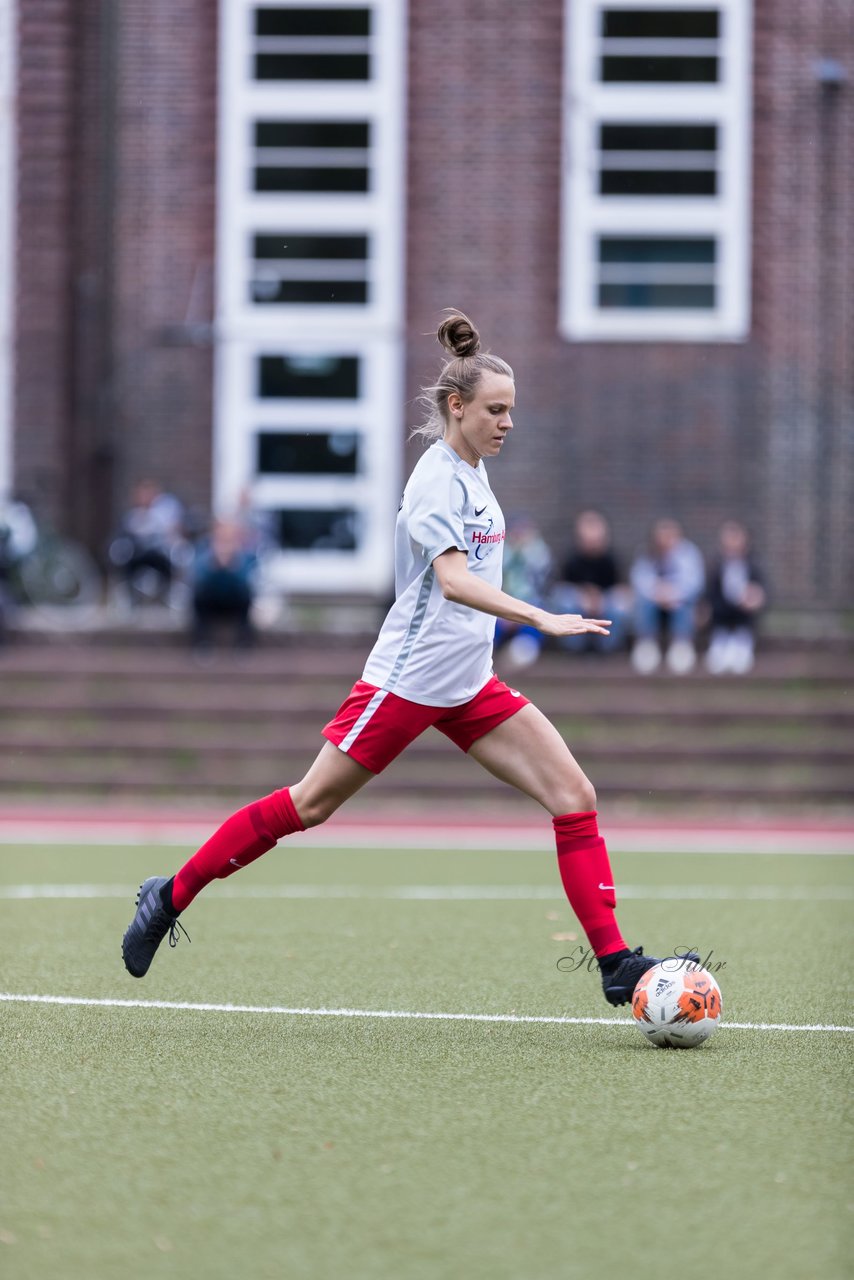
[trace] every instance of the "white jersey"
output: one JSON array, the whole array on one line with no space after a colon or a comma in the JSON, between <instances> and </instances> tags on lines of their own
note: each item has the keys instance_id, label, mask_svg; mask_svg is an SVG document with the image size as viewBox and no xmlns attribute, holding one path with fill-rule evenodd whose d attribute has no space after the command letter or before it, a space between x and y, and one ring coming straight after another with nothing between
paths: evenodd
<instances>
[{"instance_id":1,"label":"white jersey","mask_svg":"<svg viewBox=\"0 0 854 1280\"><path fill-rule=\"evenodd\" d=\"M445 599L432 566L434 558L453 547L467 553L469 570L500 590L505 526L503 515L489 484L483 460L474 468L443 441L437 441L421 457L407 483L398 516L395 535L395 602L387 615L363 672L363 680L413 702L434 706L458 706L472 699L491 678L495 617Z\"/></svg>"}]
</instances>

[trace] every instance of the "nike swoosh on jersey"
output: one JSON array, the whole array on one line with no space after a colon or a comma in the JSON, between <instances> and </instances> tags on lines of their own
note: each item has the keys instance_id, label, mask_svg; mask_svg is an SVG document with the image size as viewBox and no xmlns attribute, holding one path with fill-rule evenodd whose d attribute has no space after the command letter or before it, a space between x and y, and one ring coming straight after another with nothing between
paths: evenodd
<instances>
[{"instance_id":1,"label":"nike swoosh on jersey","mask_svg":"<svg viewBox=\"0 0 854 1280\"><path fill-rule=\"evenodd\" d=\"M474 513L476 517L480 516L486 511L488 504L479 509L475 508L475 512Z\"/></svg>"},{"instance_id":2,"label":"nike swoosh on jersey","mask_svg":"<svg viewBox=\"0 0 854 1280\"><path fill-rule=\"evenodd\" d=\"M600 882L598 886L599 890L615 890L615 885L606 885Z\"/></svg>"}]
</instances>

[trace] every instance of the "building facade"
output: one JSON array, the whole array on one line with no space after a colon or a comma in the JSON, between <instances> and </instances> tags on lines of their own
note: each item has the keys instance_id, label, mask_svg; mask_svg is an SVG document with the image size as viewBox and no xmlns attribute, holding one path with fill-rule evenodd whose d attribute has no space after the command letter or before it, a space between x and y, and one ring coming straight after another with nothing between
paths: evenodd
<instances>
[{"instance_id":1,"label":"building facade","mask_svg":"<svg viewBox=\"0 0 854 1280\"><path fill-rule=\"evenodd\" d=\"M101 550L135 479L153 474L190 505L229 511L245 496L268 514L282 543L281 581L289 589L384 594L390 583L390 537L403 476L418 454L407 433L417 420L416 394L439 366L433 334L442 307L461 306L517 373L516 431L490 475L508 513L535 515L558 555L566 548L573 513L591 504L607 512L626 558L657 515L672 514L707 552L723 518L748 522L780 605L833 609L851 601L854 557L854 291L852 287L854 11L846 0L470 0L302 0L168 0L0 0L15 43L6 131L16 145L0 189L14 285L7 287L9 370L0 425L0 483L29 495L52 521Z\"/></svg>"}]
</instances>

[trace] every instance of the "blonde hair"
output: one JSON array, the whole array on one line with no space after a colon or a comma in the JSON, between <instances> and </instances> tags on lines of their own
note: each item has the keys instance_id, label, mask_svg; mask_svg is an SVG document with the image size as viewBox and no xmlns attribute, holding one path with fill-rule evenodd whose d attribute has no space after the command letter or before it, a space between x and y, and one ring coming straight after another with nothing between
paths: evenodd
<instances>
[{"instance_id":1,"label":"blonde hair","mask_svg":"<svg viewBox=\"0 0 854 1280\"><path fill-rule=\"evenodd\" d=\"M448 396L456 392L466 404L472 401L483 373L489 371L514 379L513 370L503 359L488 352L480 353L480 335L470 319L456 309L448 309L447 317L438 327L437 338L442 348L452 356L444 365L435 383L422 388L418 401L425 414L425 421L410 433L431 442L442 438L448 422Z\"/></svg>"}]
</instances>

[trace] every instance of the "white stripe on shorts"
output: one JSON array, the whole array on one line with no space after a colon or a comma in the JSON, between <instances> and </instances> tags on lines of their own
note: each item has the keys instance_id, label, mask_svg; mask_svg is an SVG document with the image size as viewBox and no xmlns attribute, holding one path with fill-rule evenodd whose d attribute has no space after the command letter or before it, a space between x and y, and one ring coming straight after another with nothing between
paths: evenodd
<instances>
[{"instance_id":1,"label":"white stripe on shorts","mask_svg":"<svg viewBox=\"0 0 854 1280\"><path fill-rule=\"evenodd\" d=\"M339 745L339 749L346 753L348 752L362 731L371 719L387 695L388 690L377 690L368 704L351 729Z\"/></svg>"}]
</instances>

